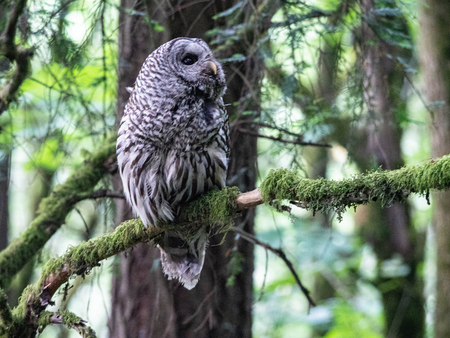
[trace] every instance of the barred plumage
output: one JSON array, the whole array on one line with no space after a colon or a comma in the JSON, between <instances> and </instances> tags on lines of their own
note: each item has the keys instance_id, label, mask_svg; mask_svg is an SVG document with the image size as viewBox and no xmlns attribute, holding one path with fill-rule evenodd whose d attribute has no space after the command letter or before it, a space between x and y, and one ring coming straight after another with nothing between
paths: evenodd
<instances>
[{"instance_id":1,"label":"barred plumage","mask_svg":"<svg viewBox=\"0 0 450 338\"><path fill-rule=\"evenodd\" d=\"M121 121L117 143L117 151L119 167L125 194L134 211L142 220L145 225L157 226L159 221L172 221L176 217L179 205L190 201L201 194L215 187L221 188L225 186L229 146L229 131L228 118L222 97L226 89L224 74L220 65L214 58L207 44L201 39L179 38L168 42L151 53L144 63L133 87ZM166 232L161 251L161 259L163 270L169 279L178 278L186 288L191 289L197 284L204 261L207 235L203 229L187 243L177 232Z\"/></svg>"}]
</instances>

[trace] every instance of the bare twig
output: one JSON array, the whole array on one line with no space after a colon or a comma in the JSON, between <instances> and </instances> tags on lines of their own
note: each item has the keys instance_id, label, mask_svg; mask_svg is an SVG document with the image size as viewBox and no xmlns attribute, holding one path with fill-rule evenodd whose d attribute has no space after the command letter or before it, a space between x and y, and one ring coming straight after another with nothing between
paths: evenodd
<instances>
[{"instance_id":1,"label":"bare twig","mask_svg":"<svg viewBox=\"0 0 450 338\"><path fill-rule=\"evenodd\" d=\"M283 143L286 143L298 145L308 146L325 147L329 148L333 147L329 144L326 144L310 142L306 142L299 140L292 140L284 139L281 137L281 133L278 137L269 136L261 134L242 128L237 128L238 132L245 133L249 135L261 138L264 138L276 141Z\"/></svg>"},{"instance_id":2,"label":"bare twig","mask_svg":"<svg viewBox=\"0 0 450 338\"><path fill-rule=\"evenodd\" d=\"M272 252L282 259L290 271L294 278L297 284L307 299L310 308L316 306L315 301L311 298L309 290L305 288L301 281L290 260L286 256L282 249L276 249L266 243L259 240L251 234L237 227L233 227L233 230L241 235L245 239L266 249Z\"/></svg>"},{"instance_id":3,"label":"bare twig","mask_svg":"<svg viewBox=\"0 0 450 338\"><path fill-rule=\"evenodd\" d=\"M239 194L236 200L237 207L241 210L246 209L252 208L264 203L262 199L261 192L259 188L249 192Z\"/></svg>"},{"instance_id":4,"label":"bare twig","mask_svg":"<svg viewBox=\"0 0 450 338\"><path fill-rule=\"evenodd\" d=\"M302 139L304 135L296 133L295 133L283 128L266 123L249 120L236 120L231 124L230 128L234 128L238 126L243 124L247 124L256 125L263 128L267 128L279 131L285 134L293 136L297 138L298 139Z\"/></svg>"}]
</instances>

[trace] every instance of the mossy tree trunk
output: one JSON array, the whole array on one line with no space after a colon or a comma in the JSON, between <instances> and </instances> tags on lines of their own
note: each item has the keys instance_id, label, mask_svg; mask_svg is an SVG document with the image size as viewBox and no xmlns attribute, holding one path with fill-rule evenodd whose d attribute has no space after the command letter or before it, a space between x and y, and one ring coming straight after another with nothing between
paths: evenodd
<instances>
[{"instance_id":1,"label":"mossy tree trunk","mask_svg":"<svg viewBox=\"0 0 450 338\"><path fill-rule=\"evenodd\" d=\"M420 48L421 68L424 75L426 91L431 117L432 152L433 156L439 156L450 153L450 15L450 2L446 0L440 0L432 1L426 0L421 2L420 15ZM433 221L435 233L437 253L436 304L434 319L434 338L450 337L450 322L448 318L450 311L450 191L433 193L434 217Z\"/></svg>"},{"instance_id":2,"label":"mossy tree trunk","mask_svg":"<svg viewBox=\"0 0 450 338\"><path fill-rule=\"evenodd\" d=\"M378 275L374 283L381 294L384 312L386 337L423 337L424 327L423 281L417 270L423 259L423 250L417 234L411 223L408 204L395 203L389 209L382 209L379 203L373 203L361 209L357 218L362 226L361 235L371 245L378 260ZM381 167L385 169L397 169L403 165L400 143L402 133L397 113L405 109L405 104L400 94L404 81L404 68L396 61L396 57L408 58L410 52L380 39L380 32L375 31L383 18L375 16L375 0L362 0L363 22L360 32L360 61L364 74L363 93L368 112L368 124L364 127L356 154L357 163L363 171ZM386 276L383 272L383 264L397 255L398 254L409 268L407 276ZM390 22L402 28L407 35L406 22L400 17L389 17Z\"/></svg>"}]
</instances>

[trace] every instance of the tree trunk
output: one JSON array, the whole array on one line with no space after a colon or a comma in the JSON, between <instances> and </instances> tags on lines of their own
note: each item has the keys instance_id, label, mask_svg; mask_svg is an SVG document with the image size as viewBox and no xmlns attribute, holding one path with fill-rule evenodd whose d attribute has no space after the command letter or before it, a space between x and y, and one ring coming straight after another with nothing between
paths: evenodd
<instances>
[{"instance_id":1,"label":"tree trunk","mask_svg":"<svg viewBox=\"0 0 450 338\"><path fill-rule=\"evenodd\" d=\"M426 0L421 3L420 12L421 42L419 51L421 60L421 68L424 75L427 95L431 114L432 155L436 157L445 155L450 153L450 16L450 2L445 0ZM433 194L434 214L434 225L437 251L436 300L434 322L435 338L450 337L450 322L448 318L450 310L450 192L441 191Z\"/></svg>"},{"instance_id":2,"label":"tree trunk","mask_svg":"<svg viewBox=\"0 0 450 338\"><path fill-rule=\"evenodd\" d=\"M322 36L322 41L318 66L319 74L317 81L320 97L317 101L321 100L323 109L331 110L332 105L336 98L337 93L336 86L336 79L338 60L338 51L340 46L336 42L332 33ZM328 165L328 149L321 147L306 147L301 151L307 163L310 163L310 167L311 179L322 178L326 178L326 172ZM314 301L319 305L325 301L336 296L336 291L326 278L321 270L314 275L314 287L312 293ZM325 215L318 212L310 221L320 224L323 229L329 229L331 225L330 215ZM312 337L324 337L331 327L327 325L315 325ZM327 23L331 25L336 25L335 18L330 18Z\"/></svg>"},{"instance_id":3,"label":"tree trunk","mask_svg":"<svg viewBox=\"0 0 450 338\"><path fill-rule=\"evenodd\" d=\"M10 167L10 162L11 154L9 150L4 151L0 148L0 214L0 251L4 249L8 244L8 236L9 214L8 206L9 198ZM1 133L1 126L0 131Z\"/></svg>"},{"instance_id":4,"label":"tree trunk","mask_svg":"<svg viewBox=\"0 0 450 338\"><path fill-rule=\"evenodd\" d=\"M174 312L171 306L172 302L165 293L154 291L161 288L156 288L161 282L161 278L156 277L160 269L152 269L152 261L159 256L148 244L140 244L130 252L119 256L116 268L114 271L112 287L112 310L109 323L110 337L149 337L153 336L168 337L175 337L173 321ZM137 14L146 12L145 3L132 0L121 0L119 17L118 80L116 125L119 125L129 94L126 88L134 85L135 80L144 61L154 48L149 27L144 16ZM126 200L116 199L116 225L133 217L131 210ZM113 177L113 185L115 190L123 190L119 173ZM167 325L159 318L168 319Z\"/></svg>"},{"instance_id":5,"label":"tree trunk","mask_svg":"<svg viewBox=\"0 0 450 338\"><path fill-rule=\"evenodd\" d=\"M251 315L252 301L253 245L235 237L230 233L221 245L222 236L213 236L207 249L205 263L199 283L194 289L189 291L174 281L169 281L163 276L159 262L159 250L144 244L138 246L124 257L120 257L120 266L114 278L112 291L113 295L109 337L251 337L252 320ZM172 2L161 3L148 0L146 9L141 5L132 6L135 2L122 0L121 8L132 8L137 11L149 13L150 21L164 27L164 32L151 31L145 24L141 16L130 16L130 11L122 11L120 16L119 51L119 66L128 64L129 70L119 69L119 93L117 121L121 118L124 105L128 97L123 88L132 85L143 62L149 53L159 45L171 39L181 36L199 37L207 40L204 34L218 23L211 17L235 5L234 1L194 3L181 10ZM232 130L231 137L231 155L229 167L229 176L232 185L238 185L242 191L255 189L256 174L257 138ZM225 99L226 103L238 102L251 91L258 93L262 71L261 62L254 53L244 62L232 65L236 68L226 70L228 77L228 89ZM228 264L230 257L237 255L243 258L240 271L235 277L233 286L226 286L229 277ZM259 113L259 96L238 105L236 113L231 104L229 114L236 116L243 111L253 110ZM244 213L236 224L253 233L254 209ZM230 56L238 52L248 56L247 49L257 40L251 40L250 44L223 51L217 57ZM242 18L251 17L251 6L246 6ZM118 219L123 220L120 210L118 206ZM249 88L244 84L247 80L254 88ZM146 41L140 45L132 40ZM132 47L138 45L140 49L136 52ZM135 51L134 55L126 51ZM240 75L234 72L237 68Z\"/></svg>"},{"instance_id":6,"label":"tree trunk","mask_svg":"<svg viewBox=\"0 0 450 338\"><path fill-rule=\"evenodd\" d=\"M362 234L366 241L371 243L378 260L378 275L375 285L380 291L383 303L387 337L424 337L423 282L417 271L417 267L423 260L422 245L418 240L409 215L409 205L396 203L392 207L381 209L379 204L372 204L364 208L366 217L362 221ZM358 164L362 170L374 169L380 166L384 169L396 169L403 165L400 146L401 130L396 115L397 110L404 109L404 103L400 95L404 79L404 70L396 61L396 56L407 57L409 52L384 41L372 30L378 19L372 11L375 7L375 0L362 0L363 14L366 20L361 29L361 55L362 67L365 74L363 83L364 97L368 110L369 123L365 128L363 140L356 156ZM406 276L383 277L382 262L393 258L398 253L410 270ZM407 35L406 23L399 17L389 19L402 27ZM386 291L385 284L395 285ZM372 22L371 26L366 22Z\"/></svg>"}]
</instances>

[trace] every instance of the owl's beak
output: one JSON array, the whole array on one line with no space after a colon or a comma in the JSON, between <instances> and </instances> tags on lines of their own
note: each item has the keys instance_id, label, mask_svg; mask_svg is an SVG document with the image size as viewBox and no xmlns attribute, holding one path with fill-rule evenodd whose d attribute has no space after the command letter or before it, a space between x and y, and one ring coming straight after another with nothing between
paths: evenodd
<instances>
[{"instance_id":1,"label":"owl's beak","mask_svg":"<svg viewBox=\"0 0 450 338\"><path fill-rule=\"evenodd\" d=\"M213 73L213 75L217 75L217 67L215 63L211 61L208 61L206 67L209 72L211 72L211 76Z\"/></svg>"}]
</instances>

